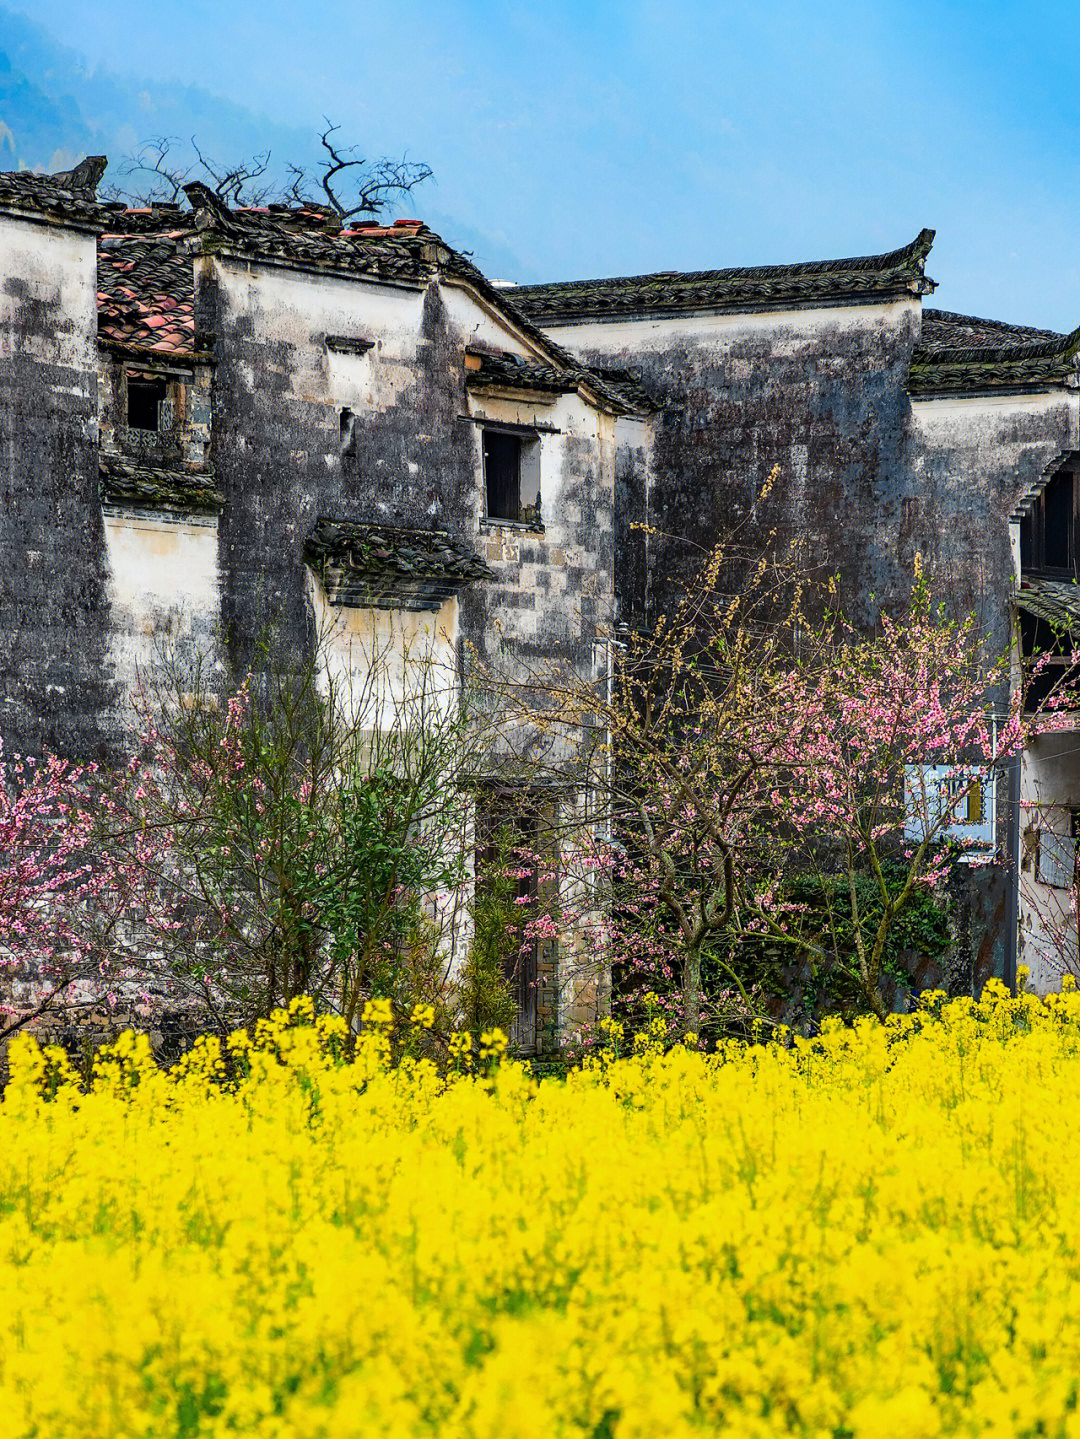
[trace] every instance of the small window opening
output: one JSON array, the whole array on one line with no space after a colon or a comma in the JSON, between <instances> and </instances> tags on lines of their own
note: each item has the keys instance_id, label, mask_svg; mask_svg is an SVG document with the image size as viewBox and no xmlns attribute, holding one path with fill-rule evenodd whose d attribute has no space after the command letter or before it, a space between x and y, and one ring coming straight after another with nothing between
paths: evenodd
<instances>
[{"instance_id":1,"label":"small window opening","mask_svg":"<svg viewBox=\"0 0 1080 1439\"><path fill-rule=\"evenodd\" d=\"M540 502L539 442L535 437L486 428L483 435L484 475L487 519L537 527L541 523Z\"/></svg>"},{"instance_id":2,"label":"small window opening","mask_svg":"<svg viewBox=\"0 0 1080 1439\"><path fill-rule=\"evenodd\" d=\"M1072 835L1066 835L1045 829L1038 832L1036 864L1037 877L1043 884L1060 889L1071 889L1075 885L1077 876L1077 839Z\"/></svg>"},{"instance_id":3,"label":"small window opening","mask_svg":"<svg viewBox=\"0 0 1080 1439\"><path fill-rule=\"evenodd\" d=\"M340 410L339 417L339 441L340 451L343 456L355 454L355 430L354 426L355 418L354 412L350 408L346 407Z\"/></svg>"},{"instance_id":4,"label":"small window opening","mask_svg":"<svg viewBox=\"0 0 1080 1439\"><path fill-rule=\"evenodd\" d=\"M130 429L153 432L159 431L161 424L161 409L166 397L165 381L151 378L133 378L129 376L127 382L127 424Z\"/></svg>"},{"instance_id":5,"label":"small window opening","mask_svg":"<svg viewBox=\"0 0 1080 1439\"><path fill-rule=\"evenodd\" d=\"M1054 475L1032 504L1030 512L1021 522L1020 544L1021 572L1032 574L1044 574L1075 577L1080 559L1080 525L1078 521L1077 490L1078 473L1071 467Z\"/></svg>"}]
</instances>

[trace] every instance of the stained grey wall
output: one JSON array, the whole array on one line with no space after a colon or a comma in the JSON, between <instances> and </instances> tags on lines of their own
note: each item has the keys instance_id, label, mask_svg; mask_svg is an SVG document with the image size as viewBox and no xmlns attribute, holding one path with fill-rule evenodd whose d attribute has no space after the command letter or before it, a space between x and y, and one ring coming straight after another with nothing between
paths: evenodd
<instances>
[{"instance_id":1,"label":"stained grey wall","mask_svg":"<svg viewBox=\"0 0 1080 1439\"><path fill-rule=\"evenodd\" d=\"M655 607L683 585L705 549L722 536L736 536L753 549L773 533L778 541L797 534L811 563L839 573L856 619L870 622L880 601L904 588L912 551L900 529L913 479L908 453L909 407L903 386L920 322L916 300L775 314L697 316L564 327L552 333L587 360L630 367L662 409L656 418L649 507L651 524L664 534L651 542L650 584ZM633 605L634 560L620 567L620 601ZM766 499L760 497L775 466L780 475Z\"/></svg>"},{"instance_id":2,"label":"stained grey wall","mask_svg":"<svg viewBox=\"0 0 1080 1439\"><path fill-rule=\"evenodd\" d=\"M5 261L0 285L0 583L0 727L7 753L52 749L76 757L100 756L107 746L114 692L108 659L109 610L97 457L96 248L92 234L4 215L0 220L0 249Z\"/></svg>"},{"instance_id":3,"label":"stained grey wall","mask_svg":"<svg viewBox=\"0 0 1080 1439\"><path fill-rule=\"evenodd\" d=\"M750 548L799 544L809 563L838 574L845 608L856 624L873 625L882 607L905 602L917 553L954 615L975 613L994 650L1004 652L1009 640L1014 582L1008 519L1022 497L1038 488L1058 455L1077 448L1077 394L1062 389L1007 395L909 399L905 380L921 327L921 303L913 298L886 304L789 312L586 323L553 330L555 338L590 362L632 368L660 406L650 478L643 458L629 450L622 458L622 496L665 535L648 540L647 601L655 614L681 592L702 551L721 537L735 535ZM922 976L955 992L978 992L990 973L1002 974L1008 910L1004 869L982 865L959 875L953 885L958 943L947 973ZM639 608L643 550L622 529L616 569L621 607ZM770 496L757 500L774 465L780 474Z\"/></svg>"},{"instance_id":4,"label":"stained grey wall","mask_svg":"<svg viewBox=\"0 0 1080 1439\"><path fill-rule=\"evenodd\" d=\"M311 645L313 637L304 558L305 539L319 516L447 531L474 546L495 572L495 579L473 585L461 597L461 634L493 661L508 653L527 664L535 657L561 655L591 666L596 628L610 618L614 465L613 422L600 418L575 395L561 398L541 439L545 529L535 532L488 524L483 519L481 429L469 419L532 421L536 408L504 397L473 397L465 388L465 347L481 334L512 347L515 341L466 297L434 282L422 290L395 289L206 257L197 261L196 322L199 335L215 347L212 457L225 498L219 531L223 616L236 661L273 625L287 644ZM367 355L346 355L327 350L327 334L372 341Z\"/></svg>"}]
</instances>

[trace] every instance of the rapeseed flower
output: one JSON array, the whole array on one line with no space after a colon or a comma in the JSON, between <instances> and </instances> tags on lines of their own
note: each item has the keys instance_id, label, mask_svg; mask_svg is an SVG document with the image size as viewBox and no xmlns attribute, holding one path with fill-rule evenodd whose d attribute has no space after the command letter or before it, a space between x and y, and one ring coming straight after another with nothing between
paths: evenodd
<instances>
[{"instance_id":1,"label":"rapeseed flower","mask_svg":"<svg viewBox=\"0 0 1080 1439\"><path fill-rule=\"evenodd\" d=\"M918 1013L754 1045L729 1041L715 1055L665 1042L659 1026L627 1057L610 1046L564 1081L536 1081L526 1066L501 1058L506 1037L485 1031L473 1074L470 1036L455 1036L450 1074L413 1055L391 1068L387 1008L376 1001L357 1044L344 1025L301 1002L225 1042L206 1037L171 1071L158 1068L143 1037L127 1034L99 1055L86 1088L59 1051L17 1038L0 1123L0 1439L255 1435L335 1439L369 1434L457 1439L681 1439L706 1433L876 1439L1075 1434L1080 1428L1080 1192L1071 1118L1080 1083L1080 995L1073 984L1045 1000L992 983L980 1001L929 995Z\"/></svg>"}]
</instances>

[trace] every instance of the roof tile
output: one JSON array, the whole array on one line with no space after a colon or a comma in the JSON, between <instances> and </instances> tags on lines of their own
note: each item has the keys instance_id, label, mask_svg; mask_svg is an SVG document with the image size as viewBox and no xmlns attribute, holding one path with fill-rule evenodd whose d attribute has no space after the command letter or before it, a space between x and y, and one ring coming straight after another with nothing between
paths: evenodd
<instances>
[{"instance_id":1,"label":"roof tile","mask_svg":"<svg viewBox=\"0 0 1080 1439\"><path fill-rule=\"evenodd\" d=\"M907 388L911 394L932 395L1011 390L1043 390L1077 383L1080 352L1080 329L1067 335L928 308L924 313L921 341L913 353Z\"/></svg>"},{"instance_id":2,"label":"roof tile","mask_svg":"<svg viewBox=\"0 0 1080 1439\"><path fill-rule=\"evenodd\" d=\"M470 582L494 577L486 563L463 541L441 531L427 531L348 521L338 521L320 517L306 543L307 557L321 577L331 604L369 608L398 608L434 611Z\"/></svg>"},{"instance_id":3,"label":"roof tile","mask_svg":"<svg viewBox=\"0 0 1080 1439\"><path fill-rule=\"evenodd\" d=\"M934 231L925 228L908 246L880 255L783 265L686 272L662 272L635 276L515 287L510 293L514 305L535 321L548 324L630 314L679 312L716 309L733 310L826 300L851 300L902 293L929 294L935 284L924 276L924 263L933 243Z\"/></svg>"}]
</instances>

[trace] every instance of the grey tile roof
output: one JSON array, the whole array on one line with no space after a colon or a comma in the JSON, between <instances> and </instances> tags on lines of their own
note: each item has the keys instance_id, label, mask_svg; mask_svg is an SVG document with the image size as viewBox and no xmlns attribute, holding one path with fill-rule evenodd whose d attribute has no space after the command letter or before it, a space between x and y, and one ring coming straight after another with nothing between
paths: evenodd
<instances>
[{"instance_id":1,"label":"grey tile roof","mask_svg":"<svg viewBox=\"0 0 1080 1439\"><path fill-rule=\"evenodd\" d=\"M195 228L202 234L204 250L234 250L263 261L340 274L421 283L428 278L439 259L440 239L418 222L396 223L392 226L362 225L345 229L324 211L306 208L254 207L231 209L202 183L184 187L195 214Z\"/></svg>"},{"instance_id":2,"label":"grey tile roof","mask_svg":"<svg viewBox=\"0 0 1080 1439\"><path fill-rule=\"evenodd\" d=\"M155 509L178 512L213 512L221 508L222 498L213 470L185 471L142 465L119 455L104 453L99 457L99 489L103 503L119 506Z\"/></svg>"},{"instance_id":3,"label":"grey tile roof","mask_svg":"<svg viewBox=\"0 0 1080 1439\"><path fill-rule=\"evenodd\" d=\"M576 390L580 382L595 379L584 367L560 367L535 363L511 354L485 354L476 356L480 362L479 369L466 368L466 385L471 388L481 388L486 386L558 393L570 393Z\"/></svg>"},{"instance_id":4,"label":"grey tile roof","mask_svg":"<svg viewBox=\"0 0 1080 1439\"><path fill-rule=\"evenodd\" d=\"M940 350L999 348L1031 343L1052 342L1062 338L1059 332L1005 323L928 307L923 307L920 349L929 354Z\"/></svg>"},{"instance_id":5,"label":"grey tile roof","mask_svg":"<svg viewBox=\"0 0 1080 1439\"><path fill-rule=\"evenodd\" d=\"M568 363L565 368L534 363L513 354L479 354L480 368L466 370L466 383L469 388L479 389L493 387L572 394L582 384L605 393L618 396L627 410L645 414L661 408L648 396L635 373L626 369Z\"/></svg>"},{"instance_id":6,"label":"grey tile roof","mask_svg":"<svg viewBox=\"0 0 1080 1439\"><path fill-rule=\"evenodd\" d=\"M786 265L737 268L689 272L664 272L626 277L522 286L510 291L514 305L538 323L548 324L624 315L718 309L735 311L789 303L849 300L906 293L925 294L933 290L933 282L924 277L924 263L933 243L934 231L925 228L910 244L887 254Z\"/></svg>"},{"instance_id":7,"label":"grey tile roof","mask_svg":"<svg viewBox=\"0 0 1080 1439\"><path fill-rule=\"evenodd\" d=\"M103 214L96 200L96 187L105 169L105 157L89 157L72 170L50 175L40 175L28 171L0 172L0 208L28 212L56 221L83 227L98 228Z\"/></svg>"},{"instance_id":8,"label":"grey tile roof","mask_svg":"<svg viewBox=\"0 0 1080 1439\"><path fill-rule=\"evenodd\" d=\"M1053 388L1078 381L1077 358L1080 353L1080 328L1069 335L929 309L924 312L922 337L913 354L907 388L914 395L946 395L956 393Z\"/></svg>"},{"instance_id":9,"label":"grey tile roof","mask_svg":"<svg viewBox=\"0 0 1080 1439\"><path fill-rule=\"evenodd\" d=\"M628 368L592 365L592 371L601 377L607 385L621 395L627 403L640 413L645 414L657 411L663 408L662 403L651 395L645 388L638 373Z\"/></svg>"},{"instance_id":10,"label":"grey tile roof","mask_svg":"<svg viewBox=\"0 0 1080 1439\"><path fill-rule=\"evenodd\" d=\"M1080 633L1080 586L1071 582L1031 578L1024 578L1015 598L1017 607L1059 628Z\"/></svg>"},{"instance_id":11,"label":"grey tile roof","mask_svg":"<svg viewBox=\"0 0 1080 1439\"><path fill-rule=\"evenodd\" d=\"M441 531L429 531L319 518L305 545L307 558L321 578L331 604L369 608L400 608L412 610L437 610L450 597L473 581L493 578L493 572L468 544Z\"/></svg>"}]
</instances>

